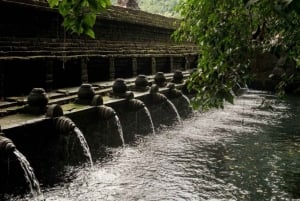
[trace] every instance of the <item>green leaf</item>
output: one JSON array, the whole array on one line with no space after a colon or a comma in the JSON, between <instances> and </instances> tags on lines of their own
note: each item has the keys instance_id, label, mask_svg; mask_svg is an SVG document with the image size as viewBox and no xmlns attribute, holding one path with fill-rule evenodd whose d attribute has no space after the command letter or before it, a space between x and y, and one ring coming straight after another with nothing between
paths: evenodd
<instances>
[{"instance_id":1,"label":"green leaf","mask_svg":"<svg viewBox=\"0 0 300 201\"><path fill-rule=\"evenodd\" d=\"M53 7L57 7L59 12L64 19L63 24L66 30L70 30L73 33L77 33L78 35L85 34L92 38L95 38L95 34L93 30L92 30L95 24L96 20L96 14L102 11L111 4L109 0L48 0L49 6L53 8Z\"/></svg>"},{"instance_id":2,"label":"green leaf","mask_svg":"<svg viewBox=\"0 0 300 201\"><path fill-rule=\"evenodd\" d=\"M83 19L84 23L88 25L88 27L93 27L96 21L96 14L90 13L88 14L83 17Z\"/></svg>"},{"instance_id":3,"label":"green leaf","mask_svg":"<svg viewBox=\"0 0 300 201\"><path fill-rule=\"evenodd\" d=\"M88 36L92 38L93 39L95 39L95 34L93 30L91 29L86 29L84 33Z\"/></svg>"},{"instance_id":4,"label":"green leaf","mask_svg":"<svg viewBox=\"0 0 300 201\"><path fill-rule=\"evenodd\" d=\"M108 4L107 3L106 1L100 1L100 4L102 8L106 8Z\"/></svg>"},{"instance_id":5,"label":"green leaf","mask_svg":"<svg viewBox=\"0 0 300 201\"><path fill-rule=\"evenodd\" d=\"M49 6L52 8L57 7L59 3L59 0L48 0Z\"/></svg>"}]
</instances>

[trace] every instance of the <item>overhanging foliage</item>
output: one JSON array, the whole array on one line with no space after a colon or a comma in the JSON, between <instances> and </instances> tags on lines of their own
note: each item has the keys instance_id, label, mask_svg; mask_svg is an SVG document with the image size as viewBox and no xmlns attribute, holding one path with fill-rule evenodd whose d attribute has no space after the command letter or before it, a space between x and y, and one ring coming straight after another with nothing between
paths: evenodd
<instances>
[{"instance_id":1,"label":"overhanging foliage","mask_svg":"<svg viewBox=\"0 0 300 201\"><path fill-rule=\"evenodd\" d=\"M92 38L95 38L95 34L93 30L94 25L96 21L96 16L99 12L104 11L110 4L111 6L110 0L48 0L50 7L54 8L58 8L59 12L64 18L63 25L66 30L70 30L72 33L76 33L79 35L83 34L87 35Z\"/></svg>"},{"instance_id":2,"label":"overhanging foliage","mask_svg":"<svg viewBox=\"0 0 300 201\"><path fill-rule=\"evenodd\" d=\"M208 0L182 0L177 8L183 18L180 28L174 33L173 37L178 41L186 40L194 42L198 45L200 51L199 55L198 68L190 77L188 81L188 88L197 92L196 96L192 102L195 108L207 109L213 107L222 108L224 104L224 100L233 103L233 95L232 90L238 86L243 85L252 77L249 73L249 65L253 55L266 51L276 51L287 54L299 63L299 37L300 23L299 18L300 8L299 1L294 0ZM290 79L282 75L284 84Z\"/></svg>"}]
</instances>

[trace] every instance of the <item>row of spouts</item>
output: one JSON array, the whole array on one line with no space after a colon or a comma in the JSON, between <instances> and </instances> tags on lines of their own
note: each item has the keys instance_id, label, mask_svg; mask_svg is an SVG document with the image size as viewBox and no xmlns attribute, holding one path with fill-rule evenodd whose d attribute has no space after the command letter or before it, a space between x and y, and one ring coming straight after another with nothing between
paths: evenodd
<instances>
[{"instance_id":1,"label":"row of spouts","mask_svg":"<svg viewBox=\"0 0 300 201\"><path fill-rule=\"evenodd\" d=\"M70 119L65 117L61 106L57 104L48 105L48 97L45 91L41 88L34 88L29 95L27 99L27 104L24 108L24 112L35 114L39 114L46 111L46 117L54 118L54 126L60 133L69 134L74 131L76 127L75 123ZM159 93L159 87L165 87L169 88L169 94L173 97L177 96L178 97L182 95L181 91L177 90L174 83L183 83L183 73L177 70L173 78L173 83L169 83L167 87L167 80L162 72L158 72L154 78L155 84L150 84L145 75L140 75L136 77L134 90L144 92L149 91L150 94L154 103L159 103L167 101L166 95ZM91 84L85 83L80 86L77 94L78 96L74 103L91 105L93 106L97 106L99 115L104 119L109 119L116 115L116 113L114 109L103 104L102 96L96 94ZM134 98L134 94L126 84L124 79L118 78L115 81L112 87L112 92L110 95L117 98L125 98L129 108L134 111L137 111L145 107L144 102ZM5 136L0 127L0 152L13 153L18 151L13 141ZM33 112L29 111L33 109Z\"/></svg>"},{"instance_id":2,"label":"row of spouts","mask_svg":"<svg viewBox=\"0 0 300 201\"><path fill-rule=\"evenodd\" d=\"M135 80L135 85L131 90L142 92L148 92L151 94L153 103L160 103L166 101L167 98L163 94L159 93L159 87L165 87L169 88L169 95L173 98L181 96L182 92L176 89L175 84L182 84L184 81L184 76L181 70L175 70L172 81L168 83L166 78L163 72L157 72L154 77L154 84L150 83L146 75L138 75ZM55 118L65 115L62 108L59 104L54 104L48 105L49 99L46 91L42 88L33 88L27 97L26 105L19 112L34 114L39 115L45 113L46 117ZM95 92L92 84L84 83L79 87L75 101L75 103L80 104L96 106L100 106L99 111L101 118L108 119L116 114L113 108L103 105L103 97ZM145 106L143 102L134 98L134 94L129 88L123 78L117 78L112 85L112 91L110 96L116 98L126 98L129 107L133 110L139 110ZM11 151L16 148L11 140L5 137L0 126L0 151ZM64 120L65 121L60 120L56 125L58 129L64 133L68 130L72 130L74 126L70 121Z\"/></svg>"}]
</instances>

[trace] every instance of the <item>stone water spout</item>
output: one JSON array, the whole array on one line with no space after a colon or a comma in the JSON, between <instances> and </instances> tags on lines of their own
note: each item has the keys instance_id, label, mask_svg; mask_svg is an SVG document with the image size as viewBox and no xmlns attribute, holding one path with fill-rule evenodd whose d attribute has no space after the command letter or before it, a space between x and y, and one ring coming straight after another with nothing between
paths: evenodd
<instances>
[{"instance_id":1,"label":"stone water spout","mask_svg":"<svg viewBox=\"0 0 300 201\"><path fill-rule=\"evenodd\" d=\"M8 138L4 137L2 133L0 135L0 152L9 153L13 152L16 148L13 142Z\"/></svg>"},{"instance_id":2,"label":"stone water spout","mask_svg":"<svg viewBox=\"0 0 300 201\"><path fill-rule=\"evenodd\" d=\"M90 149L84 136L80 130L73 121L73 120L63 115L63 110L60 105L54 104L48 107L47 111L46 116L52 118L53 120L55 129L63 136L69 136L73 134L75 134L78 139L80 142L80 144L83 149L84 155L88 157L90 162L91 166L93 166L93 163L91 155Z\"/></svg>"},{"instance_id":3,"label":"stone water spout","mask_svg":"<svg viewBox=\"0 0 300 201\"><path fill-rule=\"evenodd\" d=\"M18 150L13 142L9 138L5 137L3 133L2 134L0 129L0 152L7 154L12 154L16 157L20 164L20 165L24 172L24 177L27 183L31 193L33 197L33 200L40 201L44 200L44 197L41 191L39 183L36 177L33 169L24 155Z\"/></svg>"},{"instance_id":4,"label":"stone water spout","mask_svg":"<svg viewBox=\"0 0 300 201\"><path fill-rule=\"evenodd\" d=\"M110 107L105 105L102 105L97 107L99 116L100 119L104 120L108 120L116 116L117 115L114 109Z\"/></svg>"},{"instance_id":5,"label":"stone water spout","mask_svg":"<svg viewBox=\"0 0 300 201\"><path fill-rule=\"evenodd\" d=\"M105 136L108 137L105 141L109 141L113 144L110 145L118 145L124 146L125 144L123 133L123 129L122 128L121 123L117 114L115 110L111 107L104 105L102 105L97 107L98 111L98 116L100 120L108 121L107 122L107 126L109 131L113 130L111 129L110 120L113 119L118 131L118 135L111 135L111 137L110 139L108 135Z\"/></svg>"},{"instance_id":6,"label":"stone water spout","mask_svg":"<svg viewBox=\"0 0 300 201\"><path fill-rule=\"evenodd\" d=\"M69 132L73 132L76 127L75 123L69 118L65 116L64 115L63 110L60 105L54 104L52 105L50 105L47 109L46 116L52 118L54 122L54 126L57 131L58 129L58 132L65 135L71 133Z\"/></svg>"},{"instance_id":7,"label":"stone water spout","mask_svg":"<svg viewBox=\"0 0 300 201\"><path fill-rule=\"evenodd\" d=\"M150 112L147 107L145 103L141 100L135 98L131 98L133 99L126 100L116 107L118 112L122 116L120 116L123 121L124 129L125 133L124 138L125 138L125 142L128 142L134 140L138 133L140 136L142 130L145 129L144 131L149 131L149 124L152 132L154 135L155 131ZM145 122L145 116L147 118L146 125Z\"/></svg>"},{"instance_id":8,"label":"stone water spout","mask_svg":"<svg viewBox=\"0 0 300 201\"><path fill-rule=\"evenodd\" d=\"M143 110L146 114L149 120L153 135L154 133L155 135L155 130L152 119L151 114L144 102L138 99L132 99L127 102L128 108L130 110L136 112ZM136 120L137 122L137 119Z\"/></svg>"},{"instance_id":9,"label":"stone water spout","mask_svg":"<svg viewBox=\"0 0 300 201\"><path fill-rule=\"evenodd\" d=\"M177 120L181 123L181 118L177 110L177 109L173 103L169 100L167 96L159 92L159 88L156 84L152 85L150 90L150 94L152 98L152 102L155 104L160 104L167 103L172 109L176 115ZM178 92L176 90L176 96Z\"/></svg>"},{"instance_id":10,"label":"stone water spout","mask_svg":"<svg viewBox=\"0 0 300 201\"><path fill-rule=\"evenodd\" d=\"M59 117L64 115L63 110L61 106L57 104L52 104L47 107L46 117L55 118L55 117Z\"/></svg>"},{"instance_id":11,"label":"stone water spout","mask_svg":"<svg viewBox=\"0 0 300 201\"><path fill-rule=\"evenodd\" d=\"M168 90L169 89L166 94L167 98L171 101L172 101L174 105L177 109L180 115L180 116L184 116L186 117L193 113L191 106L191 104L189 98L180 90L176 89L175 84L173 83L169 83L167 86ZM182 101L184 101L184 105L183 103Z\"/></svg>"},{"instance_id":12,"label":"stone water spout","mask_svg":"<svg viewBox=\"0 0 300 201\"><path fill-rule=\"evenodd\" d=\"M159 87L155 84L153 85L152 85L150 89L150 93L152 100L153 103L155 104L159 104L167 101L167 97L163 94L159 92Z\"/></svg>"},{"instance_id":13,"label":"stone water spout","mask_svg":"<svg viewBox=\"0 0 300 201\"><path fill-rule=\"evenodd\" d=\"M65 116L62 116L54 118L54 123L55 127L58 131L60 133L63 135L70 135L75 134L78 139L83 150L85 156L88 157L91 165L91 167L93 167L93 163L91 154L90 149L86 140L83 134L73 121L69 118Z\"/></svg>"},{"instance_id":14,"label":"stone water spout","mask_svg":"<svg viewBox=\"0 0 300 201\"><path fill-rule=\"evenodd\" d=\"M136 99L131 99L127 101L127 105L129 110L132 111L134 111L135 112L145 108L145 104L140 100Z\"/></svg>"},{"instance_id":15,"label":"stone water spout","mask_svg":"<svg viewBox=\"0 0 300 201\"><path fill-rule=\"evenodd\" d=\"M181 91L177 89L176 88L174 83L169 83L167 86L168 90L169 89L167 93L167 97L170 99L179 98L183 96L181 95L183 95Z\"/></svg>"},{"instance_id":16,"label":"stone water spout","mask_svg":"<svg viewBox=\"0 0 300 201\"><path fill-rule=\"evenodd\" d=\"M64 116L60 116L62 117L58 117L54 119L55 128L62 134L69 134L74 131L75 127L76 129L76 124L70 119Z\"/></svg>"}]
</instances>

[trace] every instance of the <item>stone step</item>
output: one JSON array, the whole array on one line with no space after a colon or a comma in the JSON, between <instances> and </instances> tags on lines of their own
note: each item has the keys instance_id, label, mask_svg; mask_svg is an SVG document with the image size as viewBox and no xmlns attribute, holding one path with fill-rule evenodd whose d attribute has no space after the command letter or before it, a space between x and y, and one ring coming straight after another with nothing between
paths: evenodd
<instances>
[{"instance_id":1,"label":"stone step","mask_svg":"<svg viewBox=\"0 0 300 201\"><path fill-rule=\"evenodd\" d=\"M173 55L178 56L182 56L190 54L194 55L198 53L196 46L192 44L184 44L184 45L173 43L149 42L116 41L93 40L87 39L65 39L37 38L18 38L0 37L0 59L8 59L14 57L18 57L22 58L29 57L33 58L40 57L64 57L93 56L107 56L126 57L126 55L129 57L169 56Z\"/></svg>"}]
</instances>

